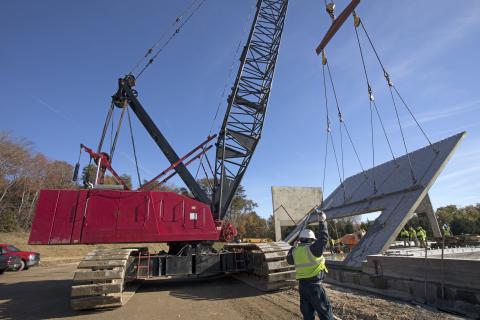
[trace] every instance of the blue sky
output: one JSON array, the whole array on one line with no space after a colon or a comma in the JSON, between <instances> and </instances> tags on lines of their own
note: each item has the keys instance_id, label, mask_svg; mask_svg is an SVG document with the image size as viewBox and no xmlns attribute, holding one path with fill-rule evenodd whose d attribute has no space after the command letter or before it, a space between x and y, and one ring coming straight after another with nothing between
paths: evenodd
<instances>
[{"instance_id":1,"label":"blue sky","mask_svg":"<svg viewBox=\"0 0 480 320\"><path fill-rule=\"evenodd\" d=\"M116 88L117 78L125 74L189 4L188 0L127 2L123 1L10 1L3 4L0 13L0 68L3 76L0 81L0 130L9 130L16 136L34 141L36 149L49 157L75 163L80 142L93 147L97 144L110 99ZM452 203L462 205L480 202L480 90L478 82L479 64L480 2L472 0L459 3L452 1L388 1L362 1L357 11L364 21L393 80L432 139L438 140L466 129L468 136L431 190L432 202L436 207ZM325 131L325 113L320 59L313 52L330 23L321 0L290 1L263 137L243 182L249 197L259 203L258 213L266 217L271 211L270 187L274 185L322 186ZM239 59L235 51L256 0L208 0L138 82L139 99L179 154L183 154L206 138L217 106L220 102L220 114L213 130L218 130L226 104L222 94L225 83L230 87L234 80L228 77L231 64ZM326 49L343 113L365 166L371 164L370 135L368 102L359 54L350 19ZM399 132L382 74L369 50L366 60L373 89L397 156L403 153ZM135 118L134 126L142 177L153 177L169 164ZM135 176L127 126L122 131L114 165L118 170ZM411 151L424 145L425 141L406 113L402 110L408 147ZM376 127L377 163L391 159L380 131ZM335 165L331 157L327 163L326 194L338 185ZM350 148L345 149L345 176L357 173L360 169ZM343 8L348 1L337 1L337 7Z\"/></svg>"}]
</instances>

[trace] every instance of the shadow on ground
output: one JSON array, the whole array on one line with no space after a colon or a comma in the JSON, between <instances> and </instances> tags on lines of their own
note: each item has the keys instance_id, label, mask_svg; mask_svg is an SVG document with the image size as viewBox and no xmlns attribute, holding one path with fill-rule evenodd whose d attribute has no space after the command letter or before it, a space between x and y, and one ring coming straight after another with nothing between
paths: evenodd
<instances>
[{"instance_id":1,"label":"shadow on ground","mask_svg":"<svg viewBox=\"0 0 480 320\"><path fill-rule=\"evenodd\" d=\"M148 292L169 291L169 294L177 298L192 300L223 300L236 299L244 297L252 297L264 294L264 292L249 286L240 281L228 276L220 276L219 277L192 279L179 279L154 281L154 280L145 281L137 292Z\"/></svg>"},{"instance_id":2,"label":"shadow on ground","mask_svg":"<svg viewBox=\"0 0 480 320\"><path fill-rule=\"evenodd\" d=\"M71 280L47 280L45 281L30 281L15 283L0 283L0 319L10 320L11 319L41 319L62 318L97 312L77 312L71 309L70 304L70 296Z\"/></svg>"},{"instance_id":3,"label":"shadow on ground","mask_svg":"<svg viewBox=\"0 0 480 320\"><path fill-rule=\"evenodd\" d=\"M71 280L41 280L39 281L29 281L14 283L0 284L0 319L40 319L63 318L99 314L110 310L87 311L79 312L70 309L70 296ZM167 292L173 297L192 300L223 300L262 295L264 293L230 277L214 277L216 278L196 279L151 280L142 282L141 287L137 290L137 294L144 292Z\"/></svg>"}]
</instances>

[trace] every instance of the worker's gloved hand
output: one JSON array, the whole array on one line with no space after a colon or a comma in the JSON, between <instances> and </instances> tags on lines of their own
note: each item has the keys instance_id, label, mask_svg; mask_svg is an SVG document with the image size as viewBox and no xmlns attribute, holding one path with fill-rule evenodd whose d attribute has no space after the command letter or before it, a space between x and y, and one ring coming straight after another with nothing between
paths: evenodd
<instances>
[{"instance_id":1,"label":"worker's gloved hand","mask_svg":"<svg viewBox=\"0 0 480 320\"><path fill-rule=\"evenodd\" d=\"M326 220L326 216L325 212L321 211L319 211L317 215L318 221L321 222L325 222Z\"/></svg>"}]
</instances>

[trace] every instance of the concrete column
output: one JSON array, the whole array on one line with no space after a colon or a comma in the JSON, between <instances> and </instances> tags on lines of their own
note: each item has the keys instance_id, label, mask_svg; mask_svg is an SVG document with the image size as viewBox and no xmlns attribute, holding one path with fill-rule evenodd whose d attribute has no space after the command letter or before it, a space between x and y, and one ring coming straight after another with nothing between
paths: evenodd
<instances>
[{"instance_id":1,"label":"concrete column","mask_svg":"<svg viewBox=\"0 0 480 320\"><path fill-rule=\"evenodd\" d=\"M442 234L436 217L433 208L431 201L428 194L427 194L422 201L415 211L417 214L420 213L425 213L427 216L430 223L430 225L432 229L434 237L442 237Z\"/></svg>"}]
</instances>

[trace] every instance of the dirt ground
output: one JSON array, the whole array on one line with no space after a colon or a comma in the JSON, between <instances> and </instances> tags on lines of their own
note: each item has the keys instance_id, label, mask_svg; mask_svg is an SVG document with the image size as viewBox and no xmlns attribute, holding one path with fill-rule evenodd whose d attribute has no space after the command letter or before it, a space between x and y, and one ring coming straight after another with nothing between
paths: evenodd
<instances>
[{"instance_id":1,"label":"dirt ground","mask_svg":"<svg viewBox=\"0 0 480 320\"><path fill-rule=\"evenodd\" d=\"M230 277L221 277L199 280L178 280L144 281L138 291L124 307L114 310L90 312L76 312L69 307L69 297L71 281L77 263L33 267L28 271L8 272L0 276L0 319L58 319L62 318L79 319L158 319L166 320L177 319L193 319L197 320L218 319L241 320L239 319L274 320L301 319L298 300L298 292L294 289L287 291L266 294ZM460 319L450 315L422 307L390 300L334 286L326 285L327 293L332 302L335 315L341 319Z\"/></svg>"}]
</instances>

